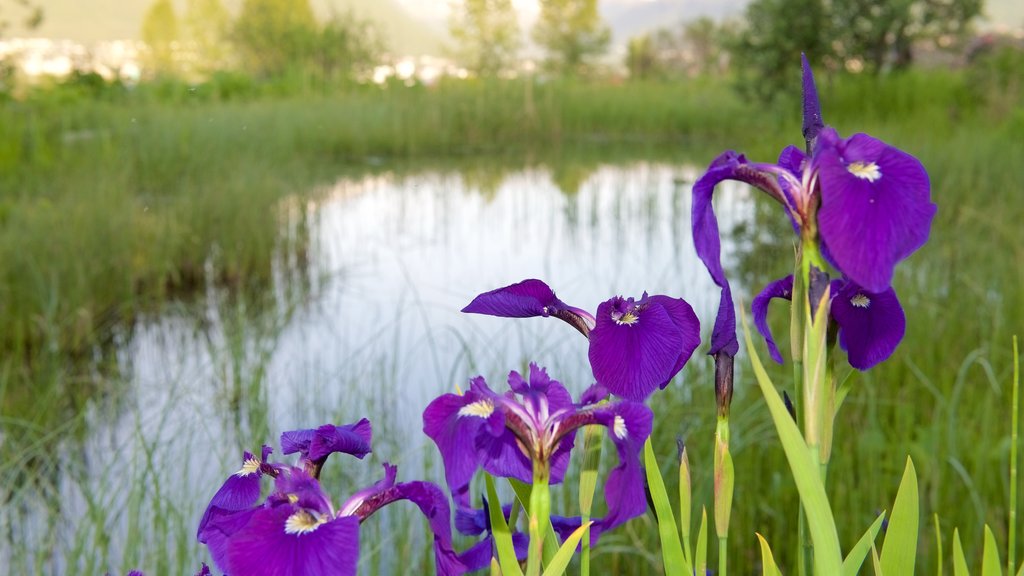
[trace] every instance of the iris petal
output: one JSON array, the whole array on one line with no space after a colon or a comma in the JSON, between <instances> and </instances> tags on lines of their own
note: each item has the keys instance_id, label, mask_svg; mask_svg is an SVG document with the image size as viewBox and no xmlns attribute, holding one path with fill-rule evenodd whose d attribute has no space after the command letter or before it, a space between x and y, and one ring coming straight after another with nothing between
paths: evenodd
<instances>
[{"instance_id":1,"label":"iris petal","mask_svg":"<svg viewBox=\"0 0 1024 576\"><path fill-rule=\"evenodd\" d=\"M827 128L821 132L814 158L821 191L821 204L818 214L819 230L832 258L844 274L867 290L878 293L888 288L891 282L895 265L927 242L936 207L930 200L930 185L928 175L919 161L909 154L865 134L856 134L848 139L840 139L833 129Z\"/></svg>"},{"instance_id":2,"label":"iris petal","mask_svg":"<svg viewBox=\"0 0 1024 576\"><path fill-rule=\"evenodd\" d=\"M839 326L839 342L841 347L847 351L849 363L858 370L866 370L890 357L904 336L905 330L905 316L894 290L889 288L879 293L869 292L851 281L838 291L832 302L831 312L832 316Z\"/></svg>"},{"instance_id":3,"label":"iris petal","mask_svg":"<svg viewBox=\"0 0 1024 576\"><path fill-rule=\"evenodd\" d=\"M767 320L768 308L771 299L780 298L788 300L792 300L793 275L769 283L752 301L751 305L754 322L757 329L764 338L772 359L779 363L783 363L783 359L772 336Z\"/></svg>"}]
</instances>

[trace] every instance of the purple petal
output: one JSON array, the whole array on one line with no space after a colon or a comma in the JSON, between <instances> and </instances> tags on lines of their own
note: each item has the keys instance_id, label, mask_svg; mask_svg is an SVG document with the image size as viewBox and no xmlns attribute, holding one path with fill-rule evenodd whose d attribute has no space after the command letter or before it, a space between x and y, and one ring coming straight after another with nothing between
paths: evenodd
<instances>
[{"instance_id":1,"label":"purple petal","mask_svg":"<svg viewBox=\"0 0 1024 576\"><path fill-rule=\"evenodd\" d=\"M197 539L201 542L206 543L204 533L210 520L213 509L219 509L223 511L238 511L254 506L259 499L261 491L261 478L263 474L261 466L264 461L257 460L251 452L244 452L242 466L239 471L227 478L212 498L200 521L197 533Z\"/></svg>"},{"instance_id":2,"label":"purple petal","mask_svg":"<svg viewBox=\"0 0 1024 576\"><path fill-rule=\"evenodd\" d=\"M386 490L394 486L397 476L397 466L385 462L383 465L385 472L385 477L381 480L367 488L357 491L339 508L338 515L342 516L355 514L359 507L370 497Z\"/></svg>"},{"instance_id":3,"label":"purple petal","mask_svg":"<svg viewBox=\"0 0 1024 576\"><path fill-rule=\"evenodd\" d=\"M303 509L316 512L322 515L329 515L332 511L330 500L323 490L320 482L308 473L304 468L294 467L283 468L276 479L274 492L268 499L271 503L280 502L287 502Z\"/></svg>"},{"instance_id":4,"label":"purple petal","mask_svg":"<svg viewBox=\"0 0 1024 576\"><path fill-rule=\"evenodd\" d=\"M602 401L606 399L610 393L606 387L598 383L595 383L585 390L581 396L577 407L585 407Z\"/></svg>"},{"instance_id":5,"label":"purple petal","mask_svg":"<svg viewBox=\"0 0 1024 576\"><path fill-rule=\"evenodd\" d=\"M526 483L532 482L532 463L529 457L524 454L515 435L511 430L504 428L496 435L486 432L477 435L475 446L479 455L484 470L496 477L514 478ZM552 477L554 478L556 471L552 462Z\"/></svg>"},{"instance_id":6,"label":"purple petal","mask_svg":"<svg viewBox=\"0 0 1024 576\"><path fill-rule=\"evenodd\" d=\"M232 537L247 525L253 515L262 508L256 507L238 511L225 510L213 506L208 512L208 522L199 535L199 541L206 545L214 564L221 568L222 572L226 570L228 549Z\"/></svg>"},{"instance_id":7,"label":"purple petal","mask_svg":"<svg viewBox=\"0 0 1024 576\"><path fill-rule=\"evenodd\" d=\"M201 567L200 571L195 574L195 576L212 576L209 568L207 564L204 562Z\"/></svg>"},{"instance_id":8,"label":"purple petal","mask_svg":"<svg viewBox=\"0 0 1024 576\"><path fill-rule=\"evenodd\" d=\"M752 301L751 307L755 325L758 331L764 338L772 358L779 363L783 363L783 359L771 334L767 319L769 301L774 298L780 298L788 300L792 300L793 275L769 283Z\"/></svg>"},{"instance_id":9,"label":"purple petal","mask_svg":"<svg viewBox=\"0 0 1024 576\"><path fill-rule=\"evenodd\" d=\"M445 468L446 480L456 502L464 507L469 505L468 486L476 470L482 463L482 456L477 447L477 438L485 426L491 427L490 418L501 413L496 409L497 397L482 378L475 378L469 392L463 395L445 394L433 400L423 412L424 433L434 441L440 451Z\"/></svg>"},{"instance_id":10,"label":"purple petal","mask_svg":"<svg viewBox=\"0 0 1024 576\"><path fill-rule=\"evenodd\" d=\"M399 499L406 499L414 503L428 520L431 530L434 535L435 561L438 576L443 576L461 574L466 570L452 548L451 517L447 496L435 485L429 482L415 481L396 485Z\"/></svg>"},{"instance_id":11,"label":"purple petal","mask_svg":"<svg viewBox=\"0 0 1024 576\"><path fill-rule=\"evenodd\" d=\"M549 286L541 280L528 279L523 281L478 295L462 312L482 314L503 317L523 318L541 316L553 316L569 323L586 336L594 324L593 317L581 309L570 306L559 300Z\"/></svg>"},{"instance_id":12,"label":"purple petal","mask_svg":"<svg viewBox=\"0 0 1024 576\"><path fill-rule=\"evenodd\" d=\"M299 576L356 575L359 555L359 519L354 517L342 517L329 520L308 531L296 534L286 532L286 522L291 515L300 511L298 507L285 505L257 510L245 527L233 536L228 545L226 565L220 567L228 574L275 574Z\"/></svg>"},{"instance_id":13,"label":"purple petal","mask_svg":"<svg viewBox=\"0 0 1024 576\"><path fill-rule=\"evenodd\" d=\"M895 265L908 256L927 241L936 207L931 201L929 178L921 163L913 156L865 134L856 134L848 139L840 139L832 128L821 131L814 159L821 191L821 206L818 213L819 228L831 256L845 275L866 289L878 293L889 287Z\"/></svg>"},{"instance_id":14,"label":"purple petal","mask_svg":"<svg viewBox=\"0 0 1024 576\"><path fill-rule=\"evenodd\" d=\"M608 511L605 517L598 522L602 531L607 531L645 512L647 508L643 469L640 463L639 454L652 429L653 413L643 404L625 401L616 403L596 411L597 418L608 428L609 435L616 447L620 462L609 474L605 484L604 493Z\"/></svg>"},{"instance_id":15,"label":"purple petal","mask_svg":"<svg viewBox=\"0 0 1024 576\"><path fill-rule=\"evenodd\" d=\"M634 305L618 296L599 305L596 325L590 336L589 358L595 378L614 395L633 400L644 400L656 389L663 386L680 370L699 343L699 324L689 305L684 301L661 296L644 298Z\"/></svg>"},{"instance_id":16,"label":"purple petal","mask_svg":"<svg viewBox=\"0 0 1024 576\"><path fill-rule=\"evenodd\" d=\"M859 370L866 370L887 359L894 351L904 336L905 328L905 318L903 310L893 289L889 288L879 293L872 293L851 282L837 292L832 301L831 315L839 326L839 345L848 352L849 364Z\"/></svg>"},{"instance_id":17,"label":"purple petal","mask_svg":"<svg viewBox=\"0 0 1024 576\"><path fill-rule=\"evenodd\" d=\"M364 418L357 423L338 426L328 424L315 429L287 431L281 434L282 453L287 454L299 452L303 458L312 461L316 461L324 459L332 453L339 452L346 453L361 459L371 451L372 433L372 427L370 421Z\"/></svg>"},{"instance_id":18,"label":"purple petal","mask_svg":"<svg viewBox=\"0 0 1024 576\"><path fill-rule=\"evenodd\" d=\"M806 56L802 52L801 56L802 70L803 114L802 132L810 150L814 141L818 134L824 127L819 100L812 71Z\"/></svg>"},{"instance_id":19,"label":"purple petal","mask_svg":"<svg viewBox=\"0 0 1024 576\"><path fill-rule=\"evenodd\" d=\"M571 410L575 407L571 395L560 382L549 377L545 368L539 367L536 363L530 362L529 384L527 383L517 371L511 371L508 378L508 382L511 389L522 398L521 404L530 412L537 415L539 420L545 419L543 414L554 414L560 411Z\"/></svg>"}]
</instances>

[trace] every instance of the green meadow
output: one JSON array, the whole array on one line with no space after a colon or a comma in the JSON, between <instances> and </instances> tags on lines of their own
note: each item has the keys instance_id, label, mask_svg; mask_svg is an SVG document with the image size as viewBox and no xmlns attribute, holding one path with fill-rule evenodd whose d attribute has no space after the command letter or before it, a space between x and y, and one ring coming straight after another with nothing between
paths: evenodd
<instances>
[{"instance_id":1,"label":"green meadow","mask_svg":"<svg viewBox=\"0 0 1024 576\"><path fill-rule=\"evenodd\" d=\"M91 403L121 394L118 376L103 369L121 331L138 317L201 298L211 284L236 296L228 306L243 331L276 330L246 316L244 301L264 299L282 251L300 262L308 256L308 235L281 233L291 199L303 200L340 176L436 169L458 172L485 188L513 168L544 162L557 167L568 188L602 165L647 160L704 166L726 147L743 151L752 159L771 162L784 145L801 143L798 101L784 98L764 107L739 100L725 79L699 78L684 82L443 82L434 86L351 86L342 90L266 93L242 86L164 83L127 88L68 85L0 103L0 414L0 498L5 508L0 524L7 541L37 544L18 547L14 565L41 574L141 568L156 574L191 573L205 557L194 542L194 510L182 508L174 488L160 485L147 449L125 461L130 507L112 515L101 480L77 488L89 506L71 543L19 531L19 518L61 512L58 471L77 459L64 443L86 434ZM979 563L984 523L1004 546L1008 536L1011 337L1024 331L1024 93L970 71L916 71L879 78L821 74L819 80L825 121L844 135L865 131L919 157L931 176L933 201L939 206L929 243L898 270L894 285L907 312L907 334L895 357L870 371L853 375L853 389L838 418L828 484L844 550L853 544L880 511L891 506L907 454L914 458L920 481L922 518L920 570L935 573L937 547L932 516L937 515L946 558L953 528L958 527L970 560ZM755 530L770 540L783 566L795 564L797 495L767 412L741 352L732 415L732 451L737 475L730 543L733 572L751 574L760 566ZM681 376L693 391L656 402L655 446L673 495L675 438L685 435L694 472L695 502L711 506L711 450L716 419L710 361L698 353ZM770 237L753 243L732 272L759 286L790 271L792 245L787 222L777 207L759 198L755 218ZM656 523L645 516L603 539L596 552L604 573L645 574L660 570ZM403 535L401 519L390 517L364 536L365 573L376 573L388 555L411 565L432 566L427 545ZM229 392L240 404L265 396L258 354L230 343L218 352L224 365L255 362L251 370L236 370ZM242 406L246 431L280 431L257 406ZM132 540L113 543L104 531L114 522L129 523ZM784 388L791 379L789 367L775 367L771 377ZM780 308L770 317L780 334L788 313ZM398 385L379 367L385 387Z\"/></svg>"}]
</instances>

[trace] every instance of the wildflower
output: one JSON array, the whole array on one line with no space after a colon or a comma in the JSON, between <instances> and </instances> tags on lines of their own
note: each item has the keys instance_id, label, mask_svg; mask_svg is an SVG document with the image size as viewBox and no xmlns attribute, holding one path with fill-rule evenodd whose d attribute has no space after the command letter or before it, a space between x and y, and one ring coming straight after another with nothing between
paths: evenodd
<instances>
[{"instance_id":1,"label":"wildflower","mask_svg":"<svg viewBox=\"0 0 1024 576\"><path fill-rule=\"evenodd\" d=\"M919 161L911 155L866 134L857 134L845 139L823 123L813 76L807 61L803 57L803 130L807 153L791 146L783 150L776 164L750 162L742 155L730 150L717 157L693 187L692 226L696 251L715 282L722 289L720 305L713 333L710 354L734 356L738 348L735 332L735 316L730 288L721 265L719 231L711 200L715 187L724 180L736 180L756 187L783 205L796 233L804 239L819 246L824 257L855 285L874 294L884 293L889 289L895 265L923 245L928 238L936 207L931 201L928 175Z\"/></svg>"},{"instance_id":2,"label":"wildflower","mask_svg":"<svg viewBox=\"0 0 1024 576\"><path fill-rule=\"evenodd\" d=\"M460 507L456 510L455 519L456 529L462 534L469 536L485 535L482 540L458 556L467 571L472 572L489 566L492 558L497 557L490 519L487 500L483 499L483 508L468 508ZM512 535L513 546L517 558L521 560L527 557L528 538L522 532L514 531ZM506 522L510 519L512 505L502 506L502 512Z\"/></svg>"},{"instance_id":3,"label":"wildflower","mask_svg":"<svg viewBox=\"0 0 1024 576\"><path fill-rule=\"evenodd\" d=\"M609 514L596 524L605 531L646 511L639 452L651 430L653 415L641 402L621 401L604 404L583 403L597 400L601 387L585 392L579 404L575 404L562 384L548 376L545 370L531 363L528 383L518 372L511 372L508 381L511 391L501 395L492 391L482 377L472 379L470 388L464 395L446 394L434 400L424 412L424 432L434 440L441 454L449 487L457 504L468 507L470 482L478 467L495 476L515 478L528 483L534 479L533 471L538 468L549 470L549 483L560 483L564 477L577 428L593 424L605 426L618 451L619 465L611 471L605 485L605 496Z\"/></svg>"},{"instance_id":4,"label":"wildflower","mask_svg":"<svg viewBox=\"0 0 1024 576\"><path fill-rule=\"evenodd\" d=\"M851 280L836 280L831 283L831 318L839 328L838 337L840 347L847 351L849 364L859 370L866 370L887 359L895 350L905 333L905 316L895 292L891 287L879 293L870 292ZM782 363L782 357L772 337L767 321L768 304L772 298L791 299L793 280L792 275L770 283L752 302L752 309L755 325L765 340L771 356L776 362Z\"/></svg>"},{"instance_id":5,"label":"wildflower","mask_svg":"<svg viewBox=\"0 0 1024 576\"><path fill-rule=\"evenodd\" d=\"M328 424L315 429L288 431L281 434L281 445L283 454L299 453L303 462L310 466L313 476L317 477L328 456L333 453L346 453L361 459L371 452L372 428L370 421L364 418L357 423L339 426Z\"/></svg>"},{"instance_id":6,"label":"wildflower","mask_svg":"<svg viewBox=\"0 0 1024 576\"><path fill-rule=\"evenodd\" d=\"M215 565L228 574L356 575L359 556L359 525L382 507L400 500L411 500L428 519L434 538L436 570L438 575L459 575L466 570L451 547L450 510L446 496L436 485L426 482L395 483L397 468L385 463L385 478L369 488L357 492L336 510L316 479L304 467L278 467L274 489L262 504L241 510L231 511L215 508L199 539L208 546Z\"/></svg>"},{"instance_id":7,"label":"wildflower","mask_svg":"<svg viewBox=\"0 0 1024 576\"><path fill-rule=\"evenodd\" d=\"M596 317L580 309L563 304L543 281L530 279L479 295L462 311L507 317L555 316L574 326L590 340L589 358L595 379L613 394L629 400L642 401L659 388L663 389L682 368L700 342L699 322L689 304L684 300L661 295L648 296L645 292L640 299L615 297L599 305Z\"/></svg>"},{"instance_id":8,"label":"wildflower","mask_svg":"<svg viewBox=\"0 0 1024 576\"><path fill-rule=\"evenodd\" d=\"M269 446L263 445L261 453L261 458L257 458L247 450L243 455L241 468L235 473L228 477L212 498L200 522L197 535L202 543L202 535L214 511L218 510L222 512L243 510L252 506L259 500L261 489L261 478L266 474L272 477L277 475L277 467L267 462L272 450Z\"/></svg>"}]
</instances>

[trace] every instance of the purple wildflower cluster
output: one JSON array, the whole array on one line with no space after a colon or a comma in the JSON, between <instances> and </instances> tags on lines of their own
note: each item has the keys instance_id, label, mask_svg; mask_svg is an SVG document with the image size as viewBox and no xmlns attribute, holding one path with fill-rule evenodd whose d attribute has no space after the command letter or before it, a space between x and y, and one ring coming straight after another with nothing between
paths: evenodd
<instances>
[{"instance_id":1,"label":"purple wildflower cluster","mask_svg":"<svg viewBox=\"0 0 1024 576\"><path fill-rule=\"evenodd\" d=\"M566 387L533 362L526 375L511 371L507 391L495 391L478 375L465 393L443 395L430 402L423 414L423 432L435 443L443 461L447 490L423 481L397 482L397 467L384 463L384 478L335 506L319 480L324 464L331 454L342 453L362 459L371 452L372 432L369 420L282 433L280 441L283 454L298 454L295 465L269 461L273 450L265 445L258 456L245 452L241 466L214 494L200 521L197 538L208 547L214 565L226 574L355 575L358 569L360 525L384 506L404 499L413 503L427 519L432 532L437 575L457 575L489 567L496 548L487 511L473 506L470 486L478 472L529 483L539 478L554 485L564 480L578 429L584 426L602 426L617 450L618 462L604 481L606 515L591 524L591 540L646 511L645 483L639 453L652 431L653 413L643 402L678 375L701 341L699 320L686 300L663 295L616 296L598 305L595 313L566 304L541 280L529 279L478 295L462 312L514 318L555 317L569 324L589 341L588 358L595 383L575 399ZM844 138L822 122L813 75L804 59L804 151L788 146L774 164L750 162L732 150L720 155L693 187L692 225L696 250L722 294L708 352L716 359L716 392L720 413L727 414L732 392L732 359L738 350L733 299L721 262L721 240L711 200L718 182L736 180L758 187L782 205L800 241L813 245L842 276L826 285L831 293L830 315L838 329L838 341L854 368L864 370L890 357L902 338L906 319L891 284L895 265L925 243L936 208L931 202L927 172L914 157L864 133ZM775 360L783 360L768 328L767 309L772 298L792 299L794 278L790 276L770 283L752 302L754 321ZM481 539L462 553L453 548L451 503L455 504L454 525L460 533ZM579 518L551 516L552 526L564 537L582 524ZM527 556L526 536L517 532L511 537L517 557ZM511 506L501 508L508 520Z\"/></svg>"}]
</instances>

